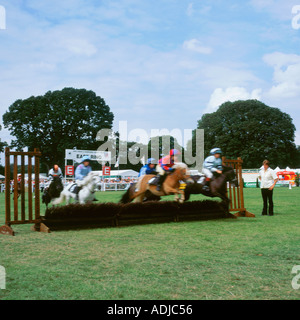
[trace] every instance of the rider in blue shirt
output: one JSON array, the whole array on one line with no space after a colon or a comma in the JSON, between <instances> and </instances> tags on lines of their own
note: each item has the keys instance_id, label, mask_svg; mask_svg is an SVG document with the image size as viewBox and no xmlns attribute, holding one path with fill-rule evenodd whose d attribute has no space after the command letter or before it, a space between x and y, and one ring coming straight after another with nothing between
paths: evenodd
<instances>
[{"instance_id":1,"label":"rider in blue shirt","mask_svg":"<svg viewBox=\"0 0 300 320\"><path fill-rule=\"evenodd\" d=\"M89 156L83 156L81 160L81 164L77 166L77 167L75 171L75 181L77 185L74 191L75 194L76 192L77 201L78 199L78 194L80 190L83 185L83 181L84 179L92 170L91 166L89 165L91 160ZM94 201L97 201L95 198Z\"/></svg>"},{"instance_id":2,"label":"rider in blue shirt","mask_svg":"<svg viewBox=\"0 0 300 320\"><path fill-rule=\"evenodd\" d=\"M156 164L155 165L156 160L154 158L150 158L147 160L147 164L142 167L140 171L138 176L139 178L138 182L137 182L135 191L136 193L139 189L140 182L142 179L141 177L145 176L143 175L156 174L156 168L155 170Z\"/></svg>"},{"instance_id":3,"label":"rider in blue shirt","mask_svg":"<svg viewBox=\"0 0 300 320\"><path fill-rule=\"evenodd\" d=\"M154 158L150 158L147 160L147 164L142 167L139 173L138 177L140 177L147 174L156 174L155 167L155 160Z\"/></svg>"},{"instance_id":4,"label":"rider in blue shirt","mask_svg":"<svg viewBox=\"0 0 300 320\"><path fill-rule=\"evenodd\" d=\"M209 156L204 160L202 172L205 174L206 178L203 188L204 191L210 191L209 185L211 180L214 176L216 174L222 174L223 167L222 166L222 158L221 160L222 150L219 148L215 148L210 151L210 156Z\"/></svg>"},{"instance_id":5,"label":"rider in blue shirt","mask_svg":"<svg viewBox=\"0 0 300 320\"><path fill-rule=\"evenodd\" d=\"M91 160L90 160L89 156L83 156L81 162L81 164L77 166L76 170L75 171L75 177L76 183L77 181L79 185L82 185L81 181L89 174L92 170L89 164Z\"/></svg>"}]
</instances>

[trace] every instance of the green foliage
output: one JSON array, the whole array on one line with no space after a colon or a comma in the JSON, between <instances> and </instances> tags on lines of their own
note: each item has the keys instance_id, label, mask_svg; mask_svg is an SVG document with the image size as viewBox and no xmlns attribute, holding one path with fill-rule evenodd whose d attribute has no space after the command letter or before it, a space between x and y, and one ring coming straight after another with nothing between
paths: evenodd
<instances>
[{"instance_id":1,"label":"green foliage","mask_svg":"<svg viewBox=\"0 0 300 320\"><path fill-rule=\"evenodd\" d=\"M241 157L244 161L243 168L253 168L260 167L263 159L269 159L273 166L285 167L287 166L299 166L299 151L294 144L295 130L296 130L291 117L277 108L270 107L257 100L248 100L246 101L227 102L221 105L216 112L209 114L204 114L198 122L198 129L204 129L205 145L205 153L208 154L209 150L214 147L218 147L222 148L224 153L227 158L234 158Z\"/></svg>"},{"instance_id":2,"label":"green foliage","mask_svg":"<svg viewBox=\"0 0 300 320\"><path fill-rule=\"evenodd\" d=\"M24 100L17 100L10 106L8 111L3 115L3 121L4 125L16 139L11 146L20 149L26 147L30 150L38 147L42 153L42 161L51 167L55 162L62 166L65 153L65 149L70 148L77 147L77 149L90 149L95 150L99 147L96 141L96 135L99 130L105 128L111 128L114 116L109 107L102 98L98 96L92 91L88 91L84 89L65 88L60 91L49 91L43 96L31 97Z\"/></svg>"},{"instance_id":3,"label":"green foliage","mask_svg":"<svg viewBox=\"0 0 300 320\"><path fill-rule=\"evenodd\" d=\"M151 154L155 155L159 155L159 157L168 155L171 149L178 149L181 153L181 147L178 142L177 139L172 136L168 135L164 135L166 136L159 136L153 137L149 140L148 145L148 154L150 158Z\"/></svg>"},{"instance_id":4,"label":"green foliage","mask_svg":"<svg viewBox=\"0 0 300 320\"><path fill-rule=\"evenodd\" d=\"M297 187L299 187L299 183L300 177L299 173L296 174L295 183Z\"/></svg>"}]
</instances>

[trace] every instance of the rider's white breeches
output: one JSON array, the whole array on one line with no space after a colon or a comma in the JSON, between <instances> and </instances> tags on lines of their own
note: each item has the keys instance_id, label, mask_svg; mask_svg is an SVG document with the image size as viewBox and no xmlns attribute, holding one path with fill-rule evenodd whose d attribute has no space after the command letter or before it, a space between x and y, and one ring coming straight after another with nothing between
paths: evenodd
<instances>
[{"instance_id":1,"label":"rider's white breeches","mask_svg":"<svg viewBox=\"0 0 300 320\"><path fill-rule=\"evenodd\" d=\"M156 168L156 172L160 175L164 175L165 173L165 172L161 166L159 165L157 165Z\"/></svg>"},{"instance_id":2,"label":"rider's white breeches","mask_svg":"<svg viewBox=\"0 0 300 320\"><path fill-rule=\"evenodd\" d=\"M212 179L213 178L213 174L209 169L203 168L202 171L206 177Z\"/></svg>"}]
</instances>

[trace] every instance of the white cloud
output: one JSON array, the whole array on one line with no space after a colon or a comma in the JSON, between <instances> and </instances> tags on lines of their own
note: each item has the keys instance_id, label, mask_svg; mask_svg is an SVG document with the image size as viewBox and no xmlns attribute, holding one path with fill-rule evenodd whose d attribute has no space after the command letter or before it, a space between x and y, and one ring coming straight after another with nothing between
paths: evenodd
<instances>
[{"instance_id":1,"label":"white cloud","mask_svg":"<svg viewBox=\"0 0 300 320\"><path fill-rule=\"evenodd\" d=\"M211 6L206 6L201 3L196 3L190 2L192 3L189 3L187 8L186 11L187 16L190 17L202 15L207 15L211 10Z\"/></svg>"},{"instance_id":2,"label":"white cloud","mask_svg":"<svg viewBox=\"0 0 300 320\"><path fill-rule=\"evenodd\" d=\"M195 12L194 7L194 3L189 3L188 7L186 12L189 17L191 17L194 13Z\"/></svg>"},{"instance_id":3,"label":"white cloud","mask_svg":"<svg viewBox=\"0 0 300 320\"><path fill-rule=\"evenodd\" d=\"M299 97L300 93L300 55L292 54L286 54L279 52L273 52L275 53L265 55L263 58L264 62L274 68L273 76L273 80L274 84L266 94L270 98L280 98L288 97L292 98Z\"/></svg>"},{"instance_id":4,"label":"white cloud","mask_svg":"<svg viewBox=\"0 0 300 320\"><path fill-rule=\"evenodd\" d=\"M65 42L65 47L71 52L80 55L88 56L89 57L95 54L97 51L96 47L87 40L85 39L75 38L73 39L67 39Z\"/></svg>"},{"instance_id":5,"label":"white cloud","mask_svg":"<svg viewBox=\"0 0 300 320\"><path fill-rule=\"evenodd\" d=\"M192 40L188 40L183 43L183 48L187 50L193 51L202 54L210 54L212 51L213 50L209 47L203 46L199 40L195 39L190 39Z\"/></svg>"},{"instance_id":6,"label":"white cloud","mask_svg":"<svg viewBox=\"0 0 300 320\"><path fill-rule=\"evenodd\" d=\"M243 87L229 87L224 90L225 89L219 88L215 89L210 98L210 100L208 104L206 110L205 108L204 113L210 113L216 111L219 106L225 102L229 101L233 102L239 100L257 99L258 100L260 99L261 89L255 89L251 92L249 92Z\"/></svg>"},{"instance_id":7,"label":"white cloud","mask_svg":"<svg viewBox=\"0 0 300 320\"><path fill-rule=\"evenodd\" d=\"M251 0L250 2L254 8L255 8L260 11L264 11L266 12L276 19L283 20L291 20L291 10L293 6L297 4L297 1L293 0Z\"/></svg>"},{"instance_id":8,"label":"white cloud","mask_svg":"<svg viewBox=\"0 0 300 320\"><path fill-rule=\"evenodd\" d=\"M277 27L274 19L270 20L268 10L272 11L272 5L280 2L271 0L253 1L259 10L264 10L265 19L261 20L262 15L255 16L251 10L245 22L243 18L245 11L241 11L238 20L235 15L229 23L222 18L230 19L232 0L225 4L223 9L219 3L190 0L186 2L164 1L158 6L153 6L153 2L130 0L106 1L92 1L88 4L81 0L50 1L29 0L21 5L13 5L10 0L5 0L8 17L8 28L1 35L1 73L0 86L1 100L0 113L4 113L9 105L17 99L24 99L31 95L41 95L50 90L59 90L66 86L91 89L104 98L115 114L115 124L119 120L129 119L129 126L148 128L153 126L162 127L167 123L170 127L191 128L195 127L197 118L207 103L206 112L212 112L226 100L259 98L261 94L264 100L269 93L268 104L277 107L286 106L288 112L292 105L295 111L299 100L290 98L288 102L282 96L288 93L291 97L299 88L299 56L280 53L265 56L264 61L270 65L271 75L274 68L273 83L269 73L262 70L261 52L265 52L265 48L286 46L288 37L277 29L269 28L277 37L278 43L272 38L262 42L257 41L263 30L260 25L265 21L267 25ZM297 42L295 40L289 47L289 52L298 52ZM150 112L159 116L154 122L144 115ZM160 110L172 108L172 118ZM244 5L239 4L236 8L245 9ZM0 133L3 138L6 134L3 129ZM254 88L263 88L263 93L258 89L250 91ZM280 8L286 7L281 0ZM288 11L291 20L291 6ZM295 112L295 119L300 116ZM276 10L280 12L278 5Z\"/></svg>"},{"instance_id":9,"label":"white cloud","mask_svg":"<svg viewBox=\"0 0 300 320\"><path fill-rule=\"evenodd\" d=\"M278 68L291 64L300 63L300 55L294 54L287 54L280 52L275 52L273 53L264 55L263 58L264 62L271 66L276 67L280 67Z\"/></svg>"}]
</instances>

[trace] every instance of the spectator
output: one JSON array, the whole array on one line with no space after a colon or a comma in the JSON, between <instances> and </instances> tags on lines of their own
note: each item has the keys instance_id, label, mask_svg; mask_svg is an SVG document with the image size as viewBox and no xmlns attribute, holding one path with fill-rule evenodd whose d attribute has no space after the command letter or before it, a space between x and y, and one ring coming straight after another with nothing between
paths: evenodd
<instances>
[{"instance_id":1,"label":"spectator","mask_svg":"<svg viewBox=\"0 0 300 320\"><path fill-rule=\"evenodd\" d=\"M270 164L268 160L264 160L262 169L260 170L258 178L261 180L261 192L263 200L263 206L262 215L267 215L267 212L270 216L274 215L273 193L273 190L278 180L278 178L275 172L270 168ZM269 207L268 209L268 205L269 203Z\"/></svg>"}]
</instances>

